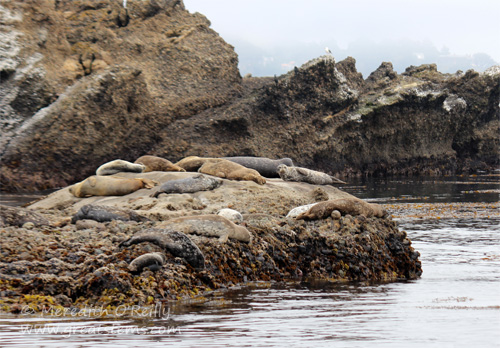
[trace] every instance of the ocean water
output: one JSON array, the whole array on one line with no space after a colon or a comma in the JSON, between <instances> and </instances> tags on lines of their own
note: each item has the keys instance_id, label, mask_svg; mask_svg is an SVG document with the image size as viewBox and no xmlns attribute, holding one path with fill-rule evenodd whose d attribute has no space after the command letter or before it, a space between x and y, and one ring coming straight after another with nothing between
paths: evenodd
<instances>
[{"instance_id":1,"label":"ocean water","mask_svg":"<svg viewBox=\"0 0 500 348\"><path fill-rule=\"evenodd\" d=\"M5 315L0 317L0 347L7 347L300 347L500 347L500 226L499 197L500 188L498 175L480 175L469 177L379 179L355 182L343 189L359 197L385 205L401 228L407 232L414 248L420 252L424 272L421 279L387 283L350 283L346 284L306 283L255 284L234 288L214 295L208 304L192 303L166 305L159 310L142 311L137 308L127 314L123 311L114 312L112 316L98 318L88 315Z\"/></svg>"}]
</instances>

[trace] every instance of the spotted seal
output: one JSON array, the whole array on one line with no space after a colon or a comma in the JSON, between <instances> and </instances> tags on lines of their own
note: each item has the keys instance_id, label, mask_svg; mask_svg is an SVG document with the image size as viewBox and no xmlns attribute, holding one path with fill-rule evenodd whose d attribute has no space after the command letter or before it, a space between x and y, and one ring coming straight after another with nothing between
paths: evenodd
<instances>
[{"instance_id":1,"label":"spotted seal","mask_svg":"<svg viewBox=\"0 0 500 348\"><path fill-rule=\"evenodd\" d=\"M142 164L146 167L143 172L160 171L169 172L167 171L176 172L184 172L186 170L174 164L170 161L166 159L160 157L148 155L144 155L135 160L134 164Z\"/></svg>"},{"instance_id":2,"label":"spotted seal","mask_svg":"<svg viewBox=\"0 0 500 348\"><path fill-rule=\"evenodd\" d=\"M281 163L282 164L292 167L294 166L293 161L289 158L271 159L264 157L240 156L234 157L223 157L223 159L229 160L244 166L245 167L256 170L263 176L269 178L279 178L278 167Z\"/></svg>"},{"instance_id":3,"label":"spotted seal","mask_svg":"<svg viewBox=\"0 0 500 348\"><path fill-rule=\"evenodd\" d=\"M187 236L182 232L156 228L152 228L136 234L127 240L120 243L119 247L121 248L145 242L149 242L159 246L165 251L170 253L174 256L184 258L192 267L203 270L205 262L204 256L196 244Z\"/></svg>"},{"instance_id":4,"label":"spotted seal","mask_svg":"<svg viewBox=\"0 0 500 348\"><path fill-rule=\"evenodd\" d=\"M80 182L75 184L69 188L69 192L75 196L80 198L94 196L122 196L136 191L143 188L153 188L157 183L152 180L141 178L124 178L109 176L92 176Z\"/></svg>"},{"instance_id":5,"label":"spotted seal","mask_svg":"<svg viewBox=\"0 0 500 348\"><path fill-rule=\"evenodd\" d=\"M166 260L165 255L159 252L153 252L151 253L144 254L136 258L129 264L128 268L130 272L136 274L141 272L145 268L155 271L159 270L164 264Z\"/></svg>"},{"instance_id":6,"label":"spotted seal","mask_svg":"<svg viewBox=\"0 0 500 348\"><path fill-rule=\"evenodd\" d=\"M304 168L300 167L290 167L282 164L278 166L279 176L285 181L306 182L311 184L320 185L325 185L346 184L345 182L338 179L325 173Z\"/></svg>"},{"instance_id":7,"label":"spotted seal","mask_svg":"<svg viewBox=\"0 0 500 348\"><path fill-rule=\"evenodd\" d=\"M5 225L8 226L16 226L20 227L27 223L33 223L34 226L51 226L50 222L43 216L31 210L25 208L12 206L0 205L0 227Z\"/></svg>"},{"instance_id":8,"label":"spotted seal","mask_svg":"<svg viewBox=\"0 0 500 348\"><path fill-rule=\"evenodd\" d=\"M252 235L245 227L234 224L233 222L222 216L218 215L194 215L171 219L161 224L162 227L168 230L173 230L180 231L187 234L195 234L212 237L219 237L220 242L225 243L230 238L249 243L252 239Z\"/></svg>"},{"instance_id":9,"label":"spotted seal","mask_svg":"<svg viewBox=\"0 0 500 348\"><path fill-rule=\"evenodd\" d=\"M171 180L167 181L162 184L158 190L149 196L157 198L161 193L195 193L193 192L212 190L218 188L222 184L222 180L211 177L202 174L198 174L189 178Z\"/></svg>"},{"instance_id":10,"label":"spotted seal","mask_svg":"<svg viewBox=\"0 0 500 348\"><path fill-rule=\"evenodd\" d=\"M220 161L214 162L206 162L200 167L198 171L202 173L211 175L232 180L242 180L253 181L261 185L265 184L266 182L265 178L259 174L259 172L253 169L250 169L231 161L221 159Z\"/></svg>"},{"instance_id":11,"label":"spotted seal","mask_svg":"<svg viewBox=\"0 0 500 348\"><path fill-rule=\"evenodd\" d=\"M79 220L93 220L99 222L106 222L114 220L127 221L133 221L142 222L149 221L149 219L134 212L133 210L122 208L108 206L87 204L81 207L78 211L72 218L71 223L74 224Z\"/></svg>"},{"instance_id":12,"label":"spotted seal","mask_svg":"<svg viewBox=\"0 0 500 348\"><path fill-rule=\"evenodd\" d=\"M288 218L295 218L301 214L307 211L313 206L317 203L313 203L311 204L310 204L299 206L290 210L288 214L285 216Z\"/></svg>"},{"instance_id":13,"label":"spotted seal","mask_svg":"<svg viewBox=\"0 0 500 348\"><path fill-rule=\"evenodd\" d=\"M344 198L342 199L338 199L320 202L315 204L308 210L300 214L295 218L298 220L314 220L323 219L333 215L332 213L337 210L343 215L349 214L352 215L363 215L367 217L378 217L382 218L386 216L387 213L380 204L369 203L357 198Z\"/></svg>"},{"instance_id":14,"label":"spotted seal","mask_svg":"<svg viewBox=\"0 0 500 348\"><path fill-rule=\"evenodd\" d=\"M227 208L223 208L217 212L217 215L222 216L233 222L239 222L237 223L243 222L243 217L241 213L233 209Z\"/></svg>"},{"instance_id":15,"label":"spotted seal","mask_svg":"<svg viewBox=\"0 0 500 348\"><path fill-rule=\"evenodd\" d=\"M133 163L123 160L117 159L119 160L114 160L106 163L100 166L96 171L96 175L103 176L108 175L112 175L121 172L127 172L142 173L146 167L142 164L137 164Z\"/></svg>"}]
</instances>

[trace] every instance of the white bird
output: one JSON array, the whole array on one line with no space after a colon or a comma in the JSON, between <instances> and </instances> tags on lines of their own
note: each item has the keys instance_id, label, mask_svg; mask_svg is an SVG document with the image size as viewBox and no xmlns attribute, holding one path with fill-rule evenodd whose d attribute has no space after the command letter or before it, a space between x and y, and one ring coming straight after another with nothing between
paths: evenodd
<instances>
[{"instance_id":1,"label":"white bird","mask_svg":"<svg viewBox=\"0 0 500 348\"><path fill-rule=\"evenodd\" d=\"M325 47L325 50L327 54L332 55L332 54L331 50L327 47Z\"/></svg>"},{"instance_id":2,"label":"white bird","mask_svg":"<svg viewBox=\"0 0 500 348\"><path fill-rule=\"evenodd\" d=\"M123 0L123 7L126 8L127 6L127 0Z\"/></svg>"}]
</instances>

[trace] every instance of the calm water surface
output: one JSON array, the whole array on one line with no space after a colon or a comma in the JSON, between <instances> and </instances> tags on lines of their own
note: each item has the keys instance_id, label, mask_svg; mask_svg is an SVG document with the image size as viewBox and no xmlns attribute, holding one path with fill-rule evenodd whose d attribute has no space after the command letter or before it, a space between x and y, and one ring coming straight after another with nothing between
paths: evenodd
<instances>
[{"instance_id":1,"label":"calm water surface","mask_svg":"<svg viewBox=\"0 0 500 348\"><path fill-rule=\"evenodd\" d=\"M171 307L159 317L154 316L159 313L136 312L134 317L120 315L116 318L67 317L43 315L35 317L25 315L0 317L0 346L5 347L220 347L473 347L500 347L500 216L498 205L500 188L498 176L478 176L463 178L428 178L396 180L374 180L356 183L344 189L359 197L385 204L391 212L403 207L396 217L401 229L406 230L416 250L420 251L424 272L419 280L379 284L276 284L272 286L260 285L232 289L205 306L194 304ZM450 207L432 214L434 207ZM408 209L421 214L404 215Z\"/></svg>"}]
</instances>

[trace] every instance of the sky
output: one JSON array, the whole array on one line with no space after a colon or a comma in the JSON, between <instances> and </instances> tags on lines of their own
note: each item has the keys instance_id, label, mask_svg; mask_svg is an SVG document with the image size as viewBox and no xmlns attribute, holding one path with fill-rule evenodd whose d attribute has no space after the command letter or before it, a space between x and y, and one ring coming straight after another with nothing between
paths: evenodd
<instances>
[{"instance_id":1,"label":"sky","mask_svg":"<svg viewBox=\"0 0 500 348\"><path fill-rule=\"evenodd\" d=\"M395 61L399 64L410 63L435 63L439 61L445 70L464 66L463 71L471 66L483 71L481 65L494 65L500 63L500 0L297 0L184 0L185 8L192 13L201 12L213 23L211 27L221 35L224 40L234 46L239 56L241 74L254 71L258 75L259 67L268 66L270 72L275 69L278 75L295 65L299 66L306 61L324 54L325 45L329 47L337 61L349 55L354 57L366 71L364 75L373 70L381 63L374 60ZM487 55L474 58L479 53Z\"/></svg>"}]
</instances>

